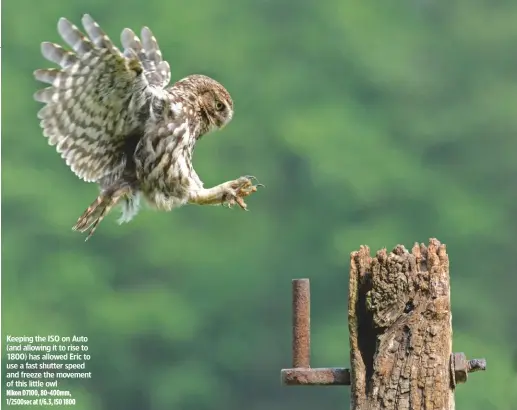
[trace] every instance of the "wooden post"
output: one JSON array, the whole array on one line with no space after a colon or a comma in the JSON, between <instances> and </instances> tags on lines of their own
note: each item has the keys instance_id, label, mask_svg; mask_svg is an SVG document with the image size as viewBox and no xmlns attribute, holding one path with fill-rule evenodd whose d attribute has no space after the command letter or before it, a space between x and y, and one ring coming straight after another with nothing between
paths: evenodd
<instances>
[{"instance_id":1,"label":"wooden post","mask_svg":"<svg viewBox=\"0 0 517 410\"><path fill-rule=\"evenodd\" d=\"M309 311L310 302L309 283L307 279L293 281L293 369L282 369L282 382L286 385L351 385L351 410L454 410L454 390L457 384L466 382L468 373L486 369L486 361L482 359L467 360L463 353L452 353L452 335L450 301L449 264L445 246L435 239L431 239L428 246L415 244L410 254L401 244L388 254L385 249L378 251L375 257L371 257L369 248L364 246L351 254L348 315L349 327L351 369L339 368L310 368L310 349Z\"/></svg>"}]
</instances>

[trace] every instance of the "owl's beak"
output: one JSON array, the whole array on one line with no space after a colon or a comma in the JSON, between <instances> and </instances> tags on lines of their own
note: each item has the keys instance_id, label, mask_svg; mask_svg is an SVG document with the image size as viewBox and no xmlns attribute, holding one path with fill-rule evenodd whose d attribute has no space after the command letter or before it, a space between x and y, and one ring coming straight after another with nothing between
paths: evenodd
<instances>
[{"instance_id":1,"label":"owl's beak","mask_svg":"<svg viewBox=\"0 0 517 410\"><path fill-rule=\"evenodd\" d=\"M231 121L233 116L233 113L231 113L226 120L227 121L224 121L220 128L221 129L225 128Z\"/></svg>"}]
</instances>

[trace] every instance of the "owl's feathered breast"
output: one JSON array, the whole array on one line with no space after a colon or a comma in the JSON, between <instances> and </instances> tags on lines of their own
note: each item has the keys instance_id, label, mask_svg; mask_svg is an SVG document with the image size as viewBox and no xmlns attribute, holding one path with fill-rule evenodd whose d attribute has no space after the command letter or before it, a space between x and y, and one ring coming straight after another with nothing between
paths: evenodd
<instances>
[{"instance_id":1,"label":"owl's feathered breast","mask_svg":"<svg viewBox=\"0 0 517 410\"><path fill-rule=\"evenodd\" d=\"M180 89L173 87L167 91L168 99L165 104L156 106L151 104L149 117L143 135L136 148L134 157L136 166L136 175L140 188L151 201L154 196L177 198L179 202L185 200L191 186L200 184L192 165L192 157L195 144L199 135L200 125L196 109L187 93Z\"/></svg>"}]
</instances>

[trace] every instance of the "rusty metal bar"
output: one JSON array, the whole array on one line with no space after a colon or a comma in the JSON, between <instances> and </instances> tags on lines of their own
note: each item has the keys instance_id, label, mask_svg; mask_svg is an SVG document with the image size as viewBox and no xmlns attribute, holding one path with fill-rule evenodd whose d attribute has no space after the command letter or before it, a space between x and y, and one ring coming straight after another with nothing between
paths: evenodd
<instances>
[{"instance_id":1,"label":"rusty metal bar","mask_svg":"<svg viewBox=\"0 0 517 410\"><path fill-rule=\"evenodd\" d=\"M350 385L350 373L349 369L341 368L318 368L308 369L306 368L302 369L283 369L281 372L282 383L289 386L298 385L330 386L331 385Z\"/></svg>"},{"instance_id":2,"label":"rusty metal bar","mask_svg":"<svg viewBox=\"0 0 517 410\"><path fill-rule=\"evenodd\" d=\"M310 368L310 286L309 279L294 279L292 282L292 321L293 325L292 344L292 359L294 368Z\"/></svg>"},{"instance_id":3,"label":"rusty metal bar","mask_svg":"<svg viewBox=\"0 0 517 410\"><path fill-rule=\"evenodd\" d=\"M310 284L309 279L293 279L292 284L292 354L293 368L289 369L281 369L281 375L282 383L287 386L302 385L326 386L335 385L350 385L350 373L349 369L339 368L322 368L310 369Z\"/></svg>"}]
</instances>

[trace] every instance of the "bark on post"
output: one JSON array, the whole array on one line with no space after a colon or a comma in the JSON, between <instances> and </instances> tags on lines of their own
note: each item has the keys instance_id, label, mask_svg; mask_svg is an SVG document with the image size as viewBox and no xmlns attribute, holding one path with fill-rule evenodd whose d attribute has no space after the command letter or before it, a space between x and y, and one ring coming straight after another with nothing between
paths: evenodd
<instances>
[{"instance_id":1,"label":"bark on post","mask_svg":"<svg viewBox=\"0 0 517 410\"><path fill-rule=\"evenodd\" d=\"M351 409L356 410L392 409L403 410L435 409L444 410L454 409L454 369L451 369L452 335L450 303L449 264L445 246L435 239L431 239L428 247L416 244L410 254L401 244L388 254L385 249L378 252L375 257L371 257L369 248L364 246L351 254L349 297L349 322L351 365Z\"/></svg>"}]
</instances>

